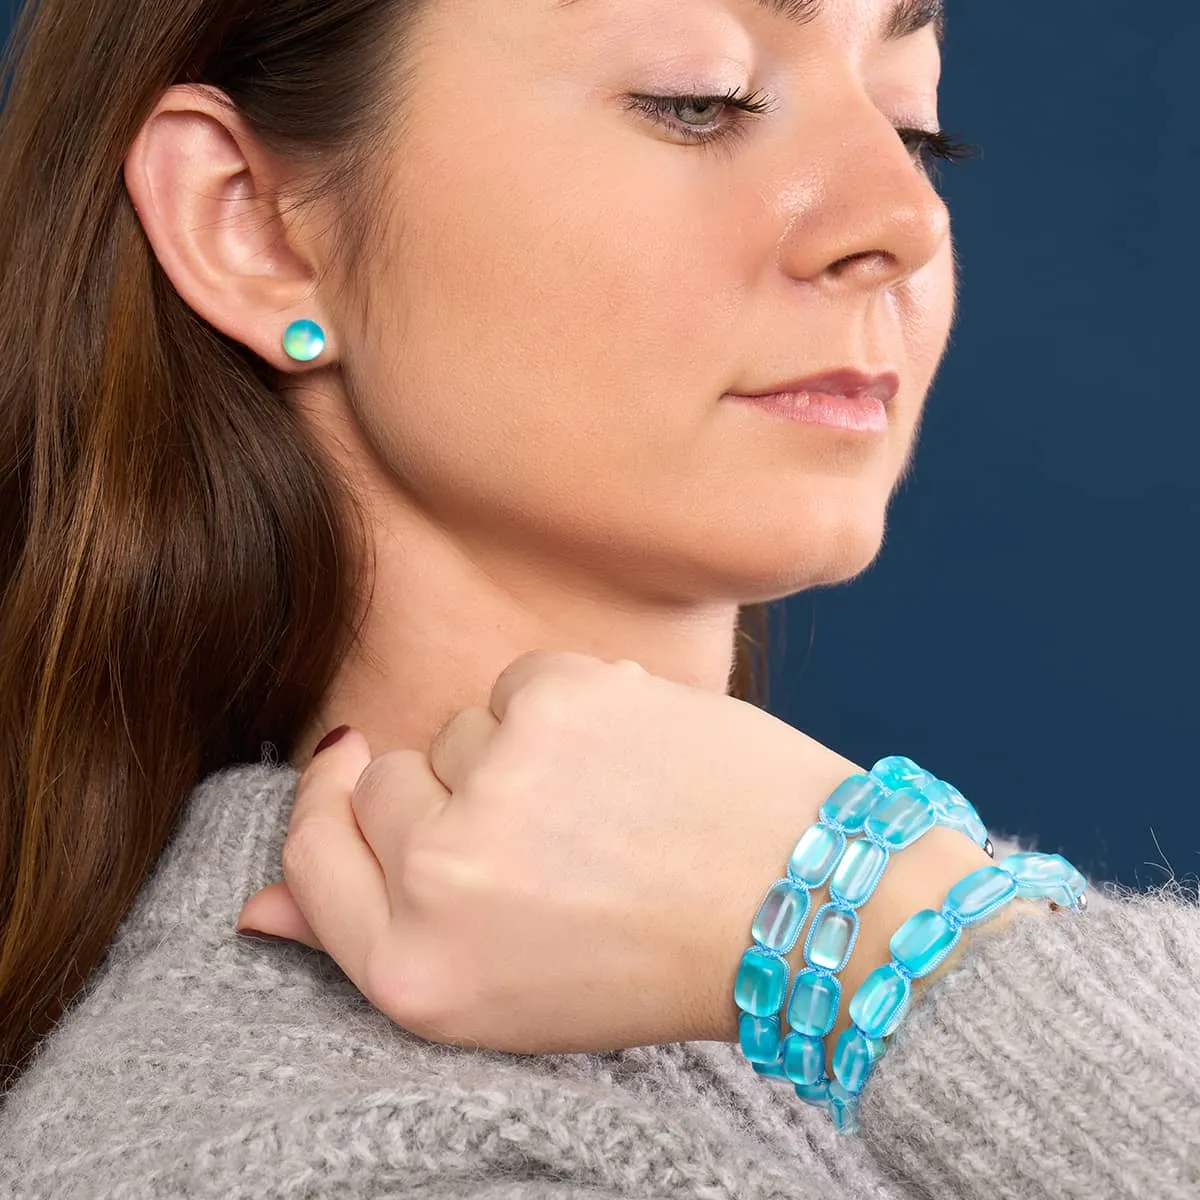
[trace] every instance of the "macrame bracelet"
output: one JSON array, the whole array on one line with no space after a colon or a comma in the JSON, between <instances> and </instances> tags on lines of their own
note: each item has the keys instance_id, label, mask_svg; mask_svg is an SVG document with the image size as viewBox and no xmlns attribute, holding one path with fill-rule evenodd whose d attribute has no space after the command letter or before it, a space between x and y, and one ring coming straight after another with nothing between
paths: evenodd
<instances>
[{"instance_id":1,"label":"macrame bracelet","mask_svg":"<svg viewBox=\"0 0 1200 1200\"><path fill-rule=\"evenodd\" d=\"M856 1133L858 1100L874 1065L909 1009L912 979L930 974L956 948L963 927L984 922L1015 898L1042 898L1079 912L1086 911L1085 877L1061 856L1031 852L1011 853L1002 864L974 870L952 888L941 910L926 909L906 920L890 941L893 960L870 974L849 1002L852 1025L841 1034L833 1055L834 1080L825 1073L825 1040L836 1022L843 987L836 977L848 963L859 931L858 908L872 896L892 853L909 847L937 823L961 830L994 859L994 848L975 809L958 790L901 756L892 756L843 782L820 807L818 820L801 837L788 861L786 877L771 886L752 924L753 945L743 955L735 983L740 1049L758 1074L793 1084L798 1097L827 1111L838 1130ZM811 905L811 889L828 881L831 900L816 912L805 943L806 968L799 970L784 1014L789 969L785 956L794 948ZM783 1015L792 1031L782 1036Z\"/></svg>"},{"instance_id":2,"label":"macrame bracelet","mask_svg":"<svg viewBox=\"0 0 1200 1200\"><path fill-rule=\"evenodd\" d=\"M806 971L799 972L788 1014L792 1029L821 1026L827 1013L829 1032L836 1018L841 986L834 976L845 967L858 934L859 920L856 911L874 893L891 851L906 848L939 822L964 831L989 854L993 853L986 829L967 799L905 758L882 758L868 773L849 776L821 805L817 820L799 839L788 862L785 877L771 886L750 929L756 945L744 952L735 986L741 1048L749 1061L763 1066L779 1060L782 1050L780 1014L787 989L789 966L784 956L794 948L811 906L811 891L831 878L830 899L814 916L805 945ZM850 843L850 836L866 832L869 836Z\"/></svg>"}]
</instances>

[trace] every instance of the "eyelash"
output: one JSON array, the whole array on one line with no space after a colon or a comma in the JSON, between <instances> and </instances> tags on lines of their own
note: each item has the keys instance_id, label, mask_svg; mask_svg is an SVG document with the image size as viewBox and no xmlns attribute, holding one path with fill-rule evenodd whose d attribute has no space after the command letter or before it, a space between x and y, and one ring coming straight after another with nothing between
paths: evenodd
<instances>
[{"instance_id":1,"label":"eyelash","mask_svg":"<svg viewBox=\"0 0 1200 1200\"><path fill-rule=\"evenodd\" d=\"M773 103L760 92L744 94L732 89L721 95L678 94L674 95L631 94L627 98L627 107L644 113L663 126L683 135L689 143L713 147L728 146L746 134L750 118L773 110ZM955 162L974 156L979 147L958 141L945 131L898 127L897 132L903 140L915 142L915 157L926 170L936 170L936 160ZM676 110L684 107L702 110L718 103L736 111L735 119L717 130L701 130L672 118Z\"/></svg>"}]
</instances>

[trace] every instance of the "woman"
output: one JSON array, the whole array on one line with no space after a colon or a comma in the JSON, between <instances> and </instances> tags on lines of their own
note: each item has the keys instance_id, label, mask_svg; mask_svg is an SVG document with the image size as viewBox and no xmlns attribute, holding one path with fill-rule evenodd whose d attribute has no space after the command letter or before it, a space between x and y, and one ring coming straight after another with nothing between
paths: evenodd
<instances>
[{"instance_id":1,"label":"woman","mask_svg":"<svg viewBox=\"0 0 1200 1200\"><path fill-rule=\"evenodd\" d=\"M747 703L756 604L858 574L874 558L954 316L954 265L948 218L927 159L962 151L937 133L940 9L867 0L426 0L131 0L86 6L41 0L25 11L0 138L4 569L0 663L5 728L0 1034L10 1085L0 1115L0 1180L13 1195L817 1196L1195 1195L1200 918L1173 894L1104 900L1085 915L997 922L931 979L866 1091L858 1140L743 1060L728 999L750 911L824 798L857 767ZM939 828L888 868L846 978L885 951L890 931L988 856L962 835ZM539 1009L535 989L488 1004L528 978L498 967L519 948L559 995ZM330 951L237 938L238 920ZM277 887L290 819L310 814ZM313 757L327 728L355 729ZM394 934L400 887L410 925Z\"/></svg>"}]
</instances>

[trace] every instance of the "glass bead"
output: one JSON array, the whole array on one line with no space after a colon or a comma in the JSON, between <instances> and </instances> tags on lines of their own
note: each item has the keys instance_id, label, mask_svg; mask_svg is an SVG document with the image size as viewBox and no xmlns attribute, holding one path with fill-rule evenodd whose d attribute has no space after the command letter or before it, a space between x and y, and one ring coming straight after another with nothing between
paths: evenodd
<instances>
[{"instance_id":1,"label":"glass bead","mask_svg":"<svg viewBox=\"0 0 1200 1200\"><path fill-rule=\"evenodd\" d=\"M742 1013L739 1018L739 1045L744 1056L752 1063L769 1064L779 1062L781 1053L780 1034L780 1023L777 1017L756 1017L747 1013Z\"/></svg>"},{"instance_id":2,"label":"glass bead","mask_svg":"<svg viewBox=\"0 0 1200 1200\"><path fill-rule=\"evenodd\" d=\"M824 1081L818 1084L812 1085L797 1084L795 1090L797 1096L813 1105L824 1107L828 1099L828 1089L832 1081Z\"/></svg>"},{"instance_id":3,"label":"glass bead","mask_svg":"<svg viewBox=\"0 0 1200 1200\"><path fill-rule=\"evenodd\" d=\"M888 863L888 853L884 848L865 838L859 838L850 843L837 866L830 883L830 897L850 907L859 907L872 895Z\"/></svg>"},{"instance_id":4,"label":"glass bead","mask_svg":"<svg viewBox=\"0 0 1200 1200\"><path fill-rule=\"evenodd\" d=\"M882 843L890 850L901 850L908 847L938 822L934 805L921 792L909 787L904 787L896 791L866 819L864 830L867 836Z\"/></svg>"},{"instance_id":5,"label":"glass bead","mask_svg":"<svg viewBox=\"0 0 1200 1200\"><path fill-rule=\"evenodd\" d=\"M846 832L851 834L861 832L865 819L876 805L888 795L878 781L865 774L853 774L846 780L822 803L819 814L821 820L841 826Z\"/></svg>"},{"instance_id":6,"label":"glass bead","mask_svg":"<svg viewBox=\"0 0 1200 1200\"><path fill-rule=\"evenodd\" d=\"M786 1020L791 1029L799 1035L823 1038L833 1029L842 993L841 980L810 967L797 971L786 1014Z\"/></svg>"},{"instance_id":7,"label":"glass bead","mask_svg":"<svg viewBox=\"0 0 1200 1200\"><path fill-rule=\"evenodd\" d=\"M963 831L967 834L976 845L985 848L989 841L987 827L977 813L970 816L963 827Z\"/></svg>"},{"instance_id":8,"label":"glass bead","mask_svg":"<svg viewBox=\"0 0 1200 1200\"><path fill-rule=\"evenodd\" d=\"M841 971L847 963L859 929L859 918L857 913L847 911L832 904L825 904L818 911L810 927L805 947L805 959L809 964L836 973Z\"/></svg>"},{"instance_id":9,"label":"glass bead","mask_svg":"<svg viewBox=\"0 0 1200 1200\"><path fill-rule=\"evenodd\" d=\"M826 1085L828 1089L827 1109L836 1130L844 1134L854 1134L859 1132L858 1109L858 1097L847 1092L836 1080Z\"/></svg>"},{"instance_id":10,"label":"glass bead","mask_svg":"<svg viewBox=\"0 0 1200 1200\"><path fill-rule=\"evenodd\" d=\"M879 780L888 790L896 790L910 785L921 789L936 778L921 767L910 758L897 755L882 758L875 763L868 774Z\"/></svg>"},{"instance_id":11,"label":"glass bead","mask_svg":"<svg viewBox=\"0 0 1200 1200\"><path fill-rule=\"evenodd\" d=\"M980 847L985 849L988 839L987 829L974 807L959 790L947 782L936 778L922 788L923 795L933 803L939 823L962 832Z\"/></svg>"},{"instance_id":12,"label":"glass bead","mask_svg":"<svg viewBox=\"0 0 1200 1200\"><path fill-rule=\"evenodd\" d=\"M814 1085L822 1081L824 1077L825 1047L822 1039L800 1035L793 1031L787 1035L783 1043L784 1069L787 1076L793 1083L805 1085Z\"/></svg>"},{"instance_id":13,"label":"glass bead","mask_svg":"<svg viewBox=\"0 0 1200 1200\"><path fill-rule=\"evenodd\" d=\"M744 1013L757 1017L773 1016L779 1012L783 1004L787 986L789 967L787 961L760 948L752 947L744 952L735 981L734 998L737 1005Z\"/></svg>"},{"instance_id":14,"label":"glass bead","mask_svg":"<svg viewBox=\"0 0 1200 1200\"><path fill-rule=\"evenodd\" d=\"M893 935L889 943L889 948L894 959L907 970L912 977L921 978L933 971L950 953L961 939L961 930L950 922L938 910L926 909L911 916Z\"/></svg>"},{"instance_id":15,"label":"glass bead","mask_svg":"<svg viewBox=\"0 0 1200 1200\"><path fill-rule=\"evenodd\" d=\"M838 1040L833 1057L833 1067L836 1081L850 1094L857 1095L865 1085L874 1064L884 1053L886 1043L881 1039L871 1038L853 1026L844 1031Z\"/></svg>"},{"instance_id":16,"label":"glass bead","mask_svg":"<svg viewBox=\"0 0 1200 1200\"><path fill-rule=\"evenodd\" d=\"M1006 904L1016 895L1017 886L1013 878L1005 870L995 865L988 865L973 871L952 887L943 906L943 911L948 910L962 925L969 925L985 920Z\"/></svg>"},{"instance_id":17,"label":"glass bead","mask_svg":"<svg viewBox=\"0 0 1200 1200\"><path fill-rule=\"evenodd\" d=\"M943 780L935 778L921 788L922 792L932 803L940 816L954 817L962 813L966 805L965 797L954 786Z\"/></svg>"},{"instance_id":18,"label":"glass bead","mask_svg":"<svg viewBox=\"0 0 1200 1200\"><path fill-rule=\"evenodd\" d=\"M770 888L752 925L752 937L763 946L784 954L791 951L795 945L810 908L811 900L809 892L802 885L782 879Z\"/></svg>"},{"instance_id":19,"label":"glass bead","mask_svg":"<svg viewBox=\"0 0 1200 1200\"><path fill-rule=\"evenodd\" d=\"M882 1039L894 1032L907 1012L912 993L912 984L889 963L877 968L869 974L851 1000L849 1014L854 1024L868 1039Z\"/></svg>"},{"instance_id":20,"label":"glass bead","mask_svg":"<svg viewBox=\"0 0 1200 1200\"><path fill-rule=\"evenodd\" d=\"M812 824L801 837L791 855L787 868L787 875L813 889L823 885L834 869L847 841L847 835L840 830L819 824Z\"/></svg>"},{"instance_id":21,"label":"glass bead","mask_svg":"<svg viewBox=\"0 0 1200 1200\"><path fill-rule=\"evenodd\" d=\"M784 1071L782 1063L778 1062L765 1063L751 1062L752 1069L758 1074L766 1078L777 1079L784 1082L792 1082Z\"/></svg>"},{"instance_id":22,"label":"glass bead","mask_svg":"<svg viewBox=\"0 0 1200 1200\"><path fill-rule=\"evenodd\" d=\"M1013 852L999 865L1016 879L1018 896L1035 899L1048 897L1065 906L1071 907L1086 888L1086 878L1061 855L1036 852Z\"/></svg>"}]
</instances>

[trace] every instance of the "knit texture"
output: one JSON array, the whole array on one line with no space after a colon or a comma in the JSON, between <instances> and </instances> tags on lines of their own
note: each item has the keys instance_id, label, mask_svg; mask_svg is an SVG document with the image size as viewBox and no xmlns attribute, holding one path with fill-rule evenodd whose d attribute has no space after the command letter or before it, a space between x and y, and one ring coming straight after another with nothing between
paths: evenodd
<instances>
[{"instance_id":1,"label":"knit texture","mask_svg":"<svg viewBox=\"0 0 1200 1200\"><path fill-rule=\"evenodd\" d=\"M1092 883L1088 913L975 929L954 969L916 1001L862 1094L862 1136L847 1139L785 1084L758 1078L733 1044L694 1041L594 1054L518 1055L428 1043L391 1022L365 1000L328 956L295 944L250 943L234 934L234 921L248 895L282 876L280 856L298 775L293 766L241 764L211 775L194 790L175 834L119 930L105 961L0 1105L0 1197L32 1197L402 1197L417 1200L611 1200L641 1198L867 1200L1113 1197L1196 1200L1200 1190L1200 908L1175 885L1149 895ZM995 837L997 858L1031 843Z\"/></svg>"}]
</instances>

